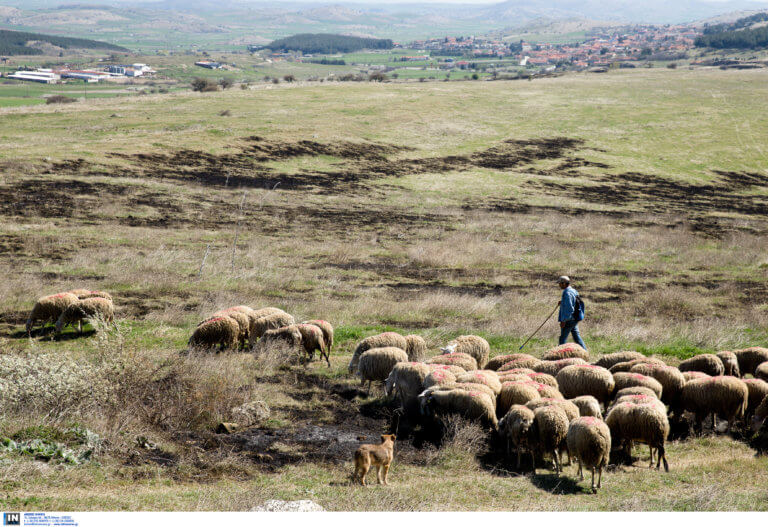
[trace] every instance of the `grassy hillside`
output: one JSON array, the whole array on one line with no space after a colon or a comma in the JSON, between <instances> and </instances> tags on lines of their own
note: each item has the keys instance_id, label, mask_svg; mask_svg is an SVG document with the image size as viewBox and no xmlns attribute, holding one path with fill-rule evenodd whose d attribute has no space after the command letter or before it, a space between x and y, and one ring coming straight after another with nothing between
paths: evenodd
<instances>
[{"instance_id":1,"label":"grassy hillside","mask_svg":"<svg viewBox=\"0 0 768 527\"><path fill-rule=\"evenodd\" d=\"M368 83L280 84L214 93L181 93L0 110L0 197L0 379L23 369L23 380L4 384L0 435L19 441L36 438L65 443L75 452L93 451L93 460L78 464L41 461L9 450L0 453L11 477L0 502L7 509L248 509L267 499L313 499L332 510L755 510L768 505L768 460L757 457L742 433L675 439L668 449L670 473L648 470L645 455L633 466L609 470L596 497L574 479L572 466L563 480L540 468L538 476L516 474L511 463L493 456L476 430L462 426L442 448L401 440L388 488L350 488L351 454L360 435L372 439L389 427L393 409L375 392L368 396L345 371L350 352L359 338L387 329L422 334L433 352L455 334L476 333L488 338L494 354L516 350L560 299L554 278L568 273L587 302L588 316L581 331L593 355L632 348L674 362L699 352L766 344L768 337L766 234L768 227L768 175L765 171L768 109L768 72L665 69L583 74L525 82L374 84ZM331 365L281 366L273 358L247 354L179 355L197 322L220 307L238 304L283 307L299 319L324 318L338 329ZM44 330L27 339L22 326L37 296L82 286L112 291L117 308L118 328L52 339ZM214 434L218 421L233 419L233 408L256 398L271 408L269 419L236 435ZM557 323L550 321L528 347L536 355L555 344ZM78 431L83 427L99 435L99 442Z\"/></svg>"}]
</instances>

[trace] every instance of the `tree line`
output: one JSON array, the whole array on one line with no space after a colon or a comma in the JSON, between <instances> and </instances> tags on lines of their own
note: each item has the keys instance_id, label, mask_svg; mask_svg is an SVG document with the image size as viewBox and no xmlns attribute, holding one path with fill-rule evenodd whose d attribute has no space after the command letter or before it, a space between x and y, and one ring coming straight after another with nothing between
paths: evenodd
<instances>
[{"instance_id":1,"label":"tree line","mask_svg":"<svg viewBox=\"0 0 768 527\"><path fill-rule=\"evenodd\" d=\"M62 48L93 49L100 49L124 52L129 52L129 50L120 46L94 40L56 36L24 32L5 30L0 30L0 54L5 55L39 55L44 54L42 50L26 45L31 41L43 41Z\"/></svg>"},{"instance_id":2,"label":"tree line","mask_svg":"<svg viewBox=\"0 0 768 527\"><path fill-rule=\"evenodd\" d=\"M768 20L768 13L760 13L746 17L729 24L719 24L706 27L703 32L695 41L695 47L708 47L718 49L754 49L768 47L768 26L756 27L749 27L754 24Z\"/></svg>"},{"instance_id":3,"label":"tree line","mask_svg":"<svg viewBox=\"0 0 768 527\"><path fill-rule=\"evenodd\" d=\"M263 48L275 51L299 51L303 53L329 54L338 53L347 53L367 49L392 49L393 41L389 39L366 38L332 34L299 34L274 41Z\"/></svg>"}]
</instances>

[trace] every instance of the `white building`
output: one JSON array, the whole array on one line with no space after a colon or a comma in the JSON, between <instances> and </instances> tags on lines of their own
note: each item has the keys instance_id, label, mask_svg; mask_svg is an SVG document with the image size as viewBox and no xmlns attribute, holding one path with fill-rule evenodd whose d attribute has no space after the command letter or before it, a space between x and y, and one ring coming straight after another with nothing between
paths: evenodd
<instances>
[{"instance_id":1,"label":"white building","mask_svg":"<svg viewBox=\"0 0 768 527\"><path fill-rule=\"evenodd\" d=\"M36 71L18 71L13 74L6 76L9 78L19 80L37 82L49 84L54 84L60 80L60 76L50 70L40 70Z\"/></svg>"}]
</instances>

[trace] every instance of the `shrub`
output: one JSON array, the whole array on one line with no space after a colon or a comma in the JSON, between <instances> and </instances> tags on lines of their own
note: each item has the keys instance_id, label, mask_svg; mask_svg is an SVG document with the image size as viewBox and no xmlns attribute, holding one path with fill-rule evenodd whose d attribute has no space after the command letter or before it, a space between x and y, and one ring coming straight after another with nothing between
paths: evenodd
<instances>
[{"instance_id":1,"label":"shrub","mask_svg":"<svg viewBox=\"0 0 768 527\"><path fill-rule=\"evenodd\" d=\"M285 82L293 82L296 80L294 75L290 74L288 74L284 76L283 79Z\"/></svg>"},{"instance_id":2,"label":"shrub","mask_svg":"<svg viewBox=\"0 0 768 527\"><path fill-rule=\"evenodd\" d=\"M218 86L213 80L198 77L193 80L191 84L194 91L201 92L207 92L218 91Z\"/></svg>"},{"instance_id":3,"label":"shrub","mask_svg":"<svg viewBox=\"0 0 768 527\"><path fill-rule=\"evenodd\" d=\"M380 72L374 72L370 74L369 73L368 80L370 82L384 82L388 80L388 78L384 73Z\"/></svg>"},{"instance_id":4,"label":"shrub","mask_svg":"<svg viewBox=\"0 0 768 527\"><path fill-rule=\"evenodd\" d=\"M677 68L677 64L675 63L670 63L665 66L669 69L675 69Z\"/></svg>"},{"instance_id":5,"label":"shrub","mask_svg":"<svg viewBox=\"0 0 768 527\"><path fill-rule=\"evenodd\" d=\"M61 95L54 95L46 98L46 104L60 104L73 103L77 101L77 99Z\"/></svg>"},{"instance_id":6,"label":"shrub","mask_svg":"<svg viewBox=\"0 0 768 527\"><path fill-rule=\"evenodd\" d=\"M219 87L220 85L222 89L227 89L233 86L233 84L234 84L232 80L228 78L223 78L218 81Z\"/></svg>"},{"instance_id":7,"label":"shrub","mask_svg":"<svg viewBox=\"0 0 768 527\"><path fill-rule=\"evenodd\" d=\"M473 81L474 80L478 80L479 79L479 75L477 73L473 73L471 77Z\"/></svg>"}]
</instances>

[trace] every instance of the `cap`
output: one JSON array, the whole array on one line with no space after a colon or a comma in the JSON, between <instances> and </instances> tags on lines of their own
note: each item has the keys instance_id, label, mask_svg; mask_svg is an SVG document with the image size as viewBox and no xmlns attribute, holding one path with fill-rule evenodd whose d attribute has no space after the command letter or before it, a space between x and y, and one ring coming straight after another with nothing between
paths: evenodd
<instances>
[{"instance_id":1,"label":"cap","mask_svg":"<svg viewBox=\"0 0 768 527\"><path fill-rule=\"evenodd\" d=\"M558 278L557 283L570 283L570 278L567 276L563 275Z\"/></svg>"}]
</instances>

